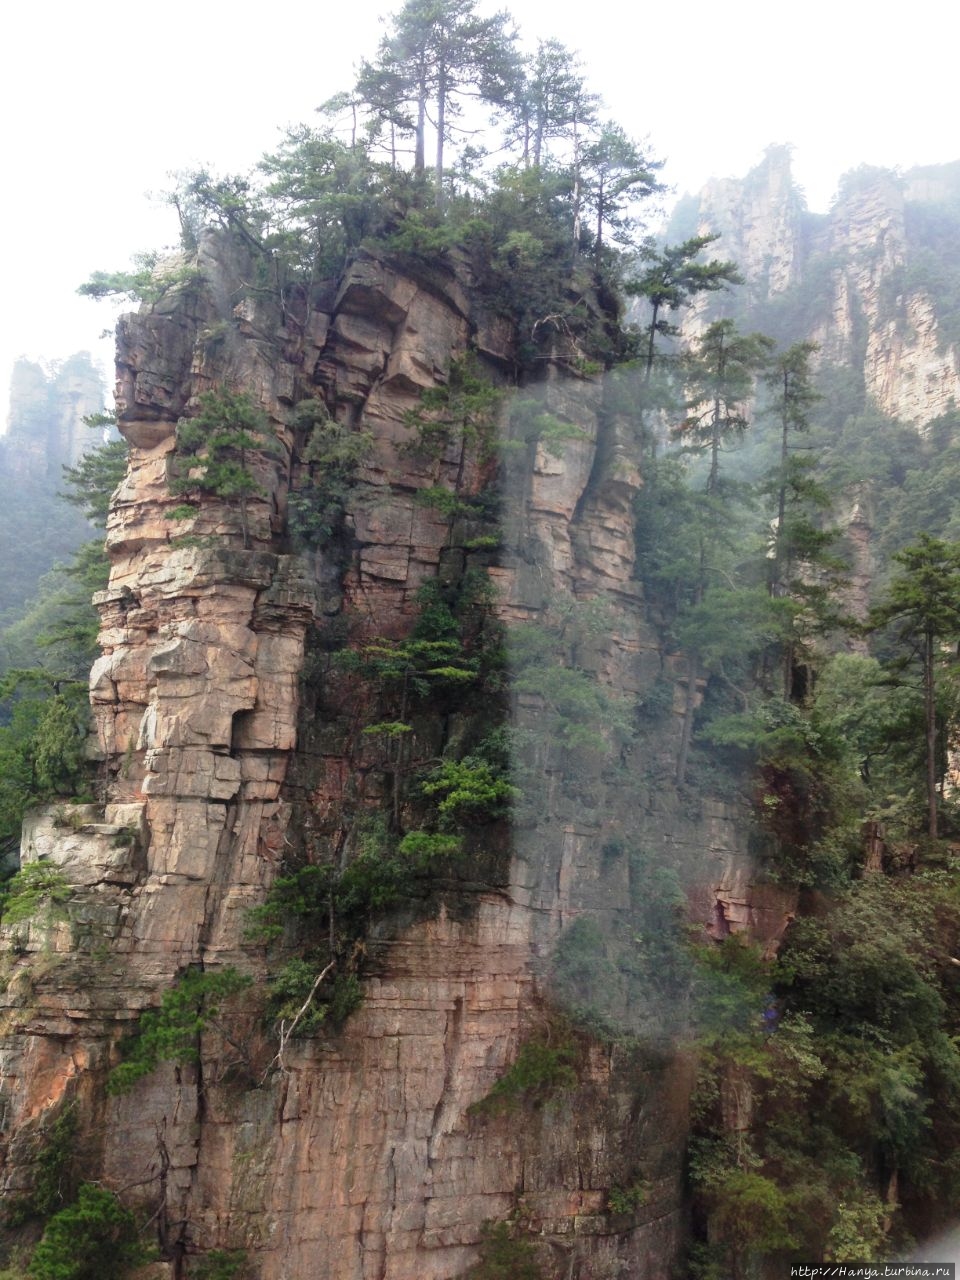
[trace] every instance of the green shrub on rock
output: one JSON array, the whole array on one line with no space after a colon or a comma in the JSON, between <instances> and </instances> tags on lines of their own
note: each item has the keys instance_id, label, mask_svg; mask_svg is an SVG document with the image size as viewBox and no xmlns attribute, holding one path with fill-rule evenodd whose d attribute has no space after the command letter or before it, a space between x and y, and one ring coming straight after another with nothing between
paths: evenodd
<instances>
[{"instance_id":1,"label":"green shrub on rock","mask_svg":"<svg viewBox=\"0 0 960 1280\"><path fill-rule=\"evenodd\" d=\"M32 1280L121 1280L132 1266L143 1260L143 1249L139 1242L133 1214L122 1206L114 1193L90 1184L81 1184L77 1201L61 1210L51 1218L31 1260L29 1272Z\"/></svg>"}]
</instances>

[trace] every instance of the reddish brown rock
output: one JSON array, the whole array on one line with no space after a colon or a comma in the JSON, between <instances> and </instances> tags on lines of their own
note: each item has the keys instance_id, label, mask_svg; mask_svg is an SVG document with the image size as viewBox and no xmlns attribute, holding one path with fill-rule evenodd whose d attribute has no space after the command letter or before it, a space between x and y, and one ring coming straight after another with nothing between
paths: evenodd
<instances>
[{"instance_id":1,"label":"reddish brown rock","mask_svg":"<svg viewBox=\"0 0 960 1280\"><path fill-rule=\"evenodd\" d=\"M681 816L641 777L649 763L635 746L585 750L575 776L562 773L558 744L545 741L504 882L449 891L439 912L377 924L368 938L364 1003L339 1035L287 1045L282 1071L267 1069L277 1046L262 1028L264 953L244 939L247 910L261 901L294 838L349 828L350 805L383 789L359 747L350 759L335 748L337 724L305 722L299 700L306 630L340 613L362 638L407 633L420 584L438 573L450 549L447 523L414 495L435 484L474 493L491 480L494 462L462 458L456 441L438 458L417 449L405 416L422 388L440 385L474 333L495 379L509 356L510 334L472 304L463 264L413 277L366 254L349 267L332 308L309 315L295 333L267 306L238 298L244 267L219 238L205 237L198 257L202 278L120 326L120 427L135 447L109 520L110 586L100 597L103 653L90 676L105 813L80 814L68 831L38 818L27 833L25 858L49 860L73 889L65 917L36 920L8 948L0 1020L4 1131L2 1178L10 1190L29 1181L30 1125L68 1096L85 1101L91 1164L110 1187L142 1187L144 1203L156 1207L165 1171L165 1221L187 1251L243 1246L262 1280L453 1280L475 1263L484 1223L521 1215L549 1274L667 1280L682 1226L681 1163L691 1071L683 1056L664 1055L678 1028L657 1027L658 1060L583 1043L579 1084L546 1107L498 1117L473 1110L516 1056L521 1040L543 1026L550 958L564 929L585 918L629 935L630 903L645 892L630 861L601 852L612 830L626 830L667 864L684 866L694 902L706 896L727 922L773 938L777 905L750 907L741 837L731 813ZM554 449L527 441L526 462L507 465L505 549L490 575L503 619L544 627L558 606L602 610L574 659L627 715L661 670L635 577L631 507L640 479L624 430L603 410L601 382L563 373L559 363L545 390L546 409L564 425ZM229 507L211 498L188 525L171 521L167 468L177 418L219 381L247 388L267 412L279 453L262 467L246 550ZM257 979L249 999L235 1011L242 1054L209 1030L199 1064L162 1065L125 1098L104 1097L103 1082L120 1031L188 965L236 965ZM281 532L289 479L299 464L289 406L322 395L335 419L373 437L345 514L346 563L292 554ZM642 1171L654 1192L626 1225L606 1213L607 1190ZM324 714L362 726L361 708L346 695ZM534 694L520 706L534 727L547 708Z\"/></svg>"}]
</instances>

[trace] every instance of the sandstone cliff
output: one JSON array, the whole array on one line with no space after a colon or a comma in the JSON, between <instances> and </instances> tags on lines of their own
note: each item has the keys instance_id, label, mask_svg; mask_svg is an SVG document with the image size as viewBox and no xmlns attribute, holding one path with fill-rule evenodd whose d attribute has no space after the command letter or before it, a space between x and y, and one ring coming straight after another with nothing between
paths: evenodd
<instances>
[{"instance_id":1,"label":"sandstone cliff","mask_svg":"<svg viewBox=\"0 0 960 1280\"><path fill-rule=\"evenodd\" d=\"M600 610L568 659L629 719L658 679L675 677L646 624L634 567L631 501L640 480L617 418L605 409L603 381L571 371L559 339L544 380L526 391L570 429L558 450L529 439L497 473L455 438L434 454L412 448L409 414L470 347L490 381L507 388L513 363L511 326L482 308L463 262L428 269L360 254L320 306L294 316L250 293L244 256L223 237L205 236L199 248L200 277L120 323L117 412L132 458L109 519L110 587L100 598L102 655L90 676L103 809L66 807L28 822L22 856L56 869L71 891L61 910L3 927L1 1176L8 1197L29 1189L46 1128L68 1101L79 1105L81 1172L122 1193L158 1231L164 1260L155 1274L189 1276L192 1261L214 1247L246 1249L249 1274L264 1280L439 1280L467 1274L487 1223L509 1221L534 1243L546 1276L667 1278L684 1232L681 1169L691 1070L677 1043L682 1014L649 1006L604 950L606 1013L639 1035L627 1048L577 1032L578 1084L503 1115L475 1110L532 1035L550 1033L550 972L557 943L576 922L599 922L599 937L630 942L658 867L674 868L695 916L718 935L750 927L763 940L779 936L790 900L770 889L755 891L734 813L716 801L680 808L660 785L650 740L613 736L566 756L553 739L553 710L542 690L513 698L530 743L521 814L481 827L467 839L470 861L372 925L361 944L363 1003L340 1031L287 1043L281 1064L263 1014L269 958L246 934L248 913L298 849L345 849L360 811L383 798L388 783L372 752L358 745L357 688L326 667L321 686L311 674L336 633L354 643L409 634L421 585L476 569L492 580L512 666L511 628ZM187 525L168 520L176 421L213 385L244 387L268 415L273 446L259 454L247 548L229 504L209 497ZM103 1090L120 1035L190 965L214 972L230 964L255 978L252 994L231 1012L230 1042L208 1027L198 1064L162 1065L125 1096ZM320 398L336 424L370 436L335 542L308 553L292 549L287 522L289 492L307 466L293 406ZM452 534L450 520L416 496L432 486L473 495L500 482L508 505L500 550ZM415 730L430 745L467 730L455 713ZM628 1213L610 1210L611 1187L644 1186Z\"/></svg>"},{"instance_id":2,"label":"sandstone cliff","mask_svg":"<svg viewBox=\"0 0 960 1280\"><path fill-rule=\"evenodd\" d=\"M823 361L853 370L862 380L864 391L882 412L920 429L955 406L960 395L960 358L952 325L956 301L943 290L952 287L957 188L955 166L935 166L900 174L867 166L846 175L828 215L809 215L791 175L789 147L770 147L760 165L743 178L713 181L699 194L698 234L719 233L721 254L739 262L749 283L732 306L755 326L791 341L809 337L820 344ZM720 304L713 301L695 309L684 325L687 332L694 333Z\"/></svg>"}]
</instances>

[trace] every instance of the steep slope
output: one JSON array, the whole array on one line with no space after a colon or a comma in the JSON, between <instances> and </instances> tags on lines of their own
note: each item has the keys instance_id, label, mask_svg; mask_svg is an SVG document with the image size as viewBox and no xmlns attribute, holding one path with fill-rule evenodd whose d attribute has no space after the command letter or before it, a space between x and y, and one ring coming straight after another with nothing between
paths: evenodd
<instances>
[{"instance_id":1,"label":"steep slope","mask_svg":"<svg viewBox=\"0 0 960 1280\"><path fill-rule=\"evenodd\" d=\"M754 893L737 812L709 799L684 808L658 782L655 746L611 724L629 720L661 677L674 678L646 625L634 567L632 500L639 482L625 430L604 406L604 383L582 375L559 333L543 379L522 394L562 429L552 447L528 432L496 463L455 430L433 451L417 445L411 424L425 390L444 387L468 348L491 384L506 388L514 362L510 324L484 310L465 262L429 266L359 254L322 306L295 317L251 292L249 262L225 236L205 235L199 247L200 276L119 326L118 417L133 454L108 524L111 584L100 600L103 654L91 676L104 812L68 807L28 823L23 859L53 866L73 892L63 909L4 926L6 988L2 998L3 1182L9 1197L28 1191L50 1121L75 1099L82 1119L78 1171L122 1192L158 1229L165 1276L188 1276L191 1259L217 1246L246 1249L251 1274L266 1280L417 1280L463 1276L477 1259L486 1224L506 1221L535 1244L544 1276L667 1278L684 1237L681 1168L691 1070L675 1042L684 1020L665 994L657 1007L624 963L663 866L673 867L696 917L718 936L749 927L765 941L778 937L792 899L771 887ZM366 818L385 809L396 780L366 732L376 693L331 661L331 653L401 642L414 633L425 583L460 584L472 568L496 586L492 621L506 625L506 653L516 730L526 735L522 799L512 822L480 818L466 830L465 860L424 879L392 911L371 915L355 945L364 1001L340 1030L278 1046L265 1023L266 984L277 962L246 934L249 915L284 866L354 857ZM211 386L244 388L268 415L273 446L257 451L246 548L233 504L208 495L186 525L169 520L176 423ZM214 974L229 964L254 977L253 991L203 1032L198 1062L164 1063L123 1096L103 1090L121 1032L190 965ZM370 433L336 537L307 553L291 549L287 500L310 466L294 408L311 399L346 433ZM570 1042L577 1084L522 1096L513 1109L476 1109L528 1040ZM568 996L636 1035L629 1045L560 1027L544 1004L556 954L567 955ZM506 512L502 535L473 538L422 495L438 488L473 499L499 485ZM470 716L455 700L415 721L415 749L429 762L472 732ZM573 694L603 690L589 741L562 738L584 715ZM557 679L523 680L531 634L546 640L538 668ZM643 1185L641 1193L612 1211L610 1189ZM529 419L501 410L501 430Z\"/></svg>"}]
</instances>

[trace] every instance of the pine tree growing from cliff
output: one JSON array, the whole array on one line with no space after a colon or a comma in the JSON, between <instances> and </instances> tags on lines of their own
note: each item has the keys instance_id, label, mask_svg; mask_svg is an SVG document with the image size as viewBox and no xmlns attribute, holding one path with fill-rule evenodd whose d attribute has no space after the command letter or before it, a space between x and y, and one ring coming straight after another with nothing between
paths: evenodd
<instances>
[{"instance_id":1,"label":"pine tree growing from cliff","mask_svg":"<svg viewBox=\"0 0 960 1280\"><path fill-rule=\"evenodd\" d=\"M508 141L520 146L524 168L532 165L537 168L546 162L551 141L567 139L573 123L588 120L596 108L597 98L587 91L579 60L556 39L538 41L537 51L531 58L518 65L506 99L505 110L509 120Z\"/></svg>"},{"instance_id":2,"label":"pine tree growing from cliff","mask_svg":"<svg viewBox=\"0 0 960 1280\"><path fill-rule=\"evenodd\" d=\"M830 504L828 491L816 476L817 457L796 453L795 437L810 432L810 413L822 397L813 389L811 360L818 348L815 343L806 341L794 344L776 355L762 378L774 395L768 408L779 426L779 461L768 475L763 489L777 503L767 564L768 591L773 598L791 597L807 606L802 612L798 609L796 635L785 642L780 658L783 677L783 698L790 697L794 661L801 634L800 619L805 616L807 633L823 626L836 612L830 601L831 591L838 586L838 574L846 567L830 550L838 532L824 525L823 518Z\"/></svg>"},{"instance_id":3,"label":"pine tree growing from cliff","mask_svg":"<svg viewBox=\"0 0 960 1280\"><path fill-rule=\"evenodd\" d=\"M603 125L597 137L584 148L582 164L586 202L594 212L596 223L594 250L594 267L599 272L602 267L605 232L616 242L629 243L634 221L630 213L635 201L664 189L656 179L656 173L663 163L651 160L620 126L611 121Z\"/></svg>"},{"instance_id":4,"label":"pine tree growing from cliff","mask_svg":"<svg viewBox=\"0 0 960 1280\"><path fill-rule=\"evenodd\" d=\"M236 506L239 516L244 548L250 548L249 513L249 498L264 492L251 470L251 464L256 453L266 451L267 416L253 401L248 392L217 388L202 394L199 399L199 411L193 418L181 418L177 427L176 473L170 483L171 492L178 494L200 493L214 495ZM196 509L188 508L177 513L192 515Z\"/></svg>"},{"instance_id":5,"label":"pine tree growing from cliff","mask_svg":"<svg viewBox=\"0 0 960 1280\"><path fill-rule=\"evenodd\" d=\"M639 276L627 282L624 287L628 296L645 298L651 306L650 320L644 331L647 339L644 359L645 379L649 382L655 358L655 342L657 335L672 337L679 333L679 329L663 316L664 311L674 312L690 302L698 293L715 291L743 282L734 262L715 259L705 262L699 260L703 251L721 237L715 234L695 237L675 246L666 246L660 251L647 242L641 255L647 266Z\"/></svg>"},{"instance_id":6,"label":"pine tree growing from cliff","mask_svg":"<svg viewBox=\"0 0 960 1280\"><path fill-rule=\"evenodd\" d=\"M773 343L761 334L740 334L731 320L721 320L708 327L691 353L686 366L689 401L692 411L677 430L677 434L689 442L688 448L709 456L709 467L702 502L702 517L698 533L698 569L692 603L693 610L702 610L714 570L713 558L724 539L722 528L727 519L727 504L721 491L720 454L724 443L743 434L748 424L745 405ZM676 781L681 784L685 779L698 688L702 675L702 646L690 645L682 734L676 769Z\"/></svg>"}]
</instances>

